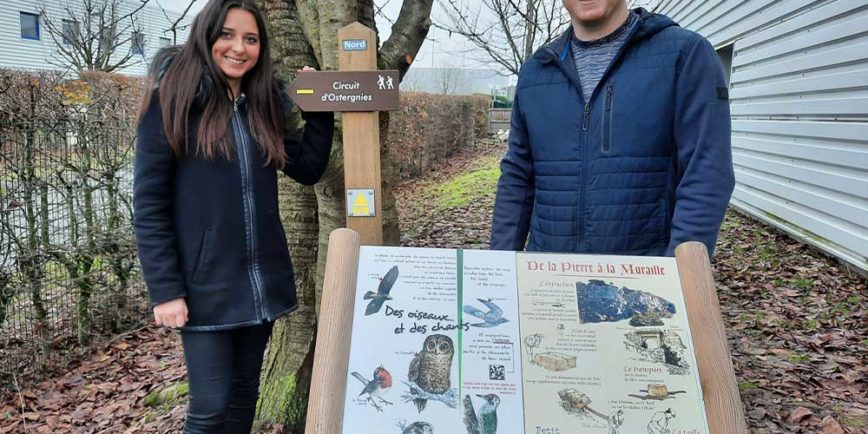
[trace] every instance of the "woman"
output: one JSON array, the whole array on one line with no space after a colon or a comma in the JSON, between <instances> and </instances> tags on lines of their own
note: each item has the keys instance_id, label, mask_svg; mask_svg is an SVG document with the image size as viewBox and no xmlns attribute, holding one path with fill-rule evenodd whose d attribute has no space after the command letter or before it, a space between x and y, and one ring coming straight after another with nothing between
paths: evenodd
<instances>
[{"instance_id":1,"label":"woman","mask_svg":"<svg viewBox=\"0 0 868 434\"><path fill-rule=\"evenodd\" d=\"M263 353L275 319L294 310L297 304L292 268L278 210L276 168L303 184L315 184L326 169L334 128L333 113L303 114L306 123L301 142L285 137L284 116L291 106L284 90L274 81L268 41L262 16L250 0L211 0L194 20L189 40L181 47L157 55L151 75L155 90L144 99L139 121L134 180L135 230L142 267L157 325L180 328L189 380L189 403L184 433L249 433L255 411Z\"/></svg>"}]
</instances>

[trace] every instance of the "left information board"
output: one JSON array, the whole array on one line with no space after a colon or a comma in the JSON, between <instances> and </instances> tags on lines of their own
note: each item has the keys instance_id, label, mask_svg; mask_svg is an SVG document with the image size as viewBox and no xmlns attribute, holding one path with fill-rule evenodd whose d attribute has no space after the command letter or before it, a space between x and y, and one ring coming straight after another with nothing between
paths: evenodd
<instances>
[{"instance_id":1,"label":"left information board","mask_svg":"<svg viewBox=\"0 0 868 434\"><path fill-rule=\"evenodd\" d=\"M708 433L692 345L675 262L670 258L564 255L471 250L362 247L360 252L343 422L343 433L458 434L676 433Z\"/></svg>"}]
</instances>

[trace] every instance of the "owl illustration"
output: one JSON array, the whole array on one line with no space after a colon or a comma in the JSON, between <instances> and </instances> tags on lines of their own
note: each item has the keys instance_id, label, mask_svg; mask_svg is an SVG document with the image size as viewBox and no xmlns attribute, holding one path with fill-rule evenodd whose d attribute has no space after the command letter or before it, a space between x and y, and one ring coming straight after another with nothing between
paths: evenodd
<instances>
[{"instance_id":1,"label":"owl illustration","mask_svg":"<svg viewBox=\"0 0 868 434\"><path fill-rule=\"evenodd\" d=\"M417 385L421 390L430 394L442 394L450 389L450 377L452 362L454 354L454 344L450 337L438 333L427 337L424 342L422 350L415 355L409 366L409 380ZM413 400L419 412L423 412L428 401L423 398L418 398ZM416 394L415 389L410 392Z\"/></svg>"},{"instance_id":2,"label":"owl illustration","mask_svg":"<svg viewBox=\"0 0 868 434\"><path fill-rule=\"evenodd\" d=\"M398 426L402 430L402 434L434 434L433 427L432 425L426 422L414 422L408 426L403 423L399 423Z\"/></svg>"}]
</instances>

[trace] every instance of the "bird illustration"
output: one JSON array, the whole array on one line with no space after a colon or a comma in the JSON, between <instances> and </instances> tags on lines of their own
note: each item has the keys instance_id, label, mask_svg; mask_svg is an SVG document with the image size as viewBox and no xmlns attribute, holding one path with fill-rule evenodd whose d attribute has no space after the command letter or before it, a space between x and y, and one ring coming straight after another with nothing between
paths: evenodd
<instances>
[{"instance_id":1,"label":"bird illustration","mask_svg":"<svg viewBox=\"0 0 868 434\"><path fill-rule=\"evenodd\" d=\"M476 299L488 308L488 312L484 312L470 305L465 305L463 311L468 314L483 320L485 322L470 324L471 326L488 328L489 327L494 327L509 321L503 317L503 310L496 304L490 300Z\"/></svg>"},{"instance_id":2,"label":"bird illustration","mask_svg":"<svg viewBox=\"0 0 868 434\"><path fill-rule=\"evenodd\" d=\"M381 280L376 293L372 291L367 291L362 298L365 300L372 300L367 304L365 315L371 315L378 312L386 300L392 300L392 298L389 294L399 274L398 266L393 266Z\"/></svg>"},{"instance_id":3,"label":"bird illustration","mask_svg":"<svg viewBox=\"0 0 868 434\"><path fill-rule=\"evenodd\" d=\"M454 354L454 344L450 337L440 334L435 334L427 337L424 342L422 350L414 356L409 367L408 379L424 392L431 394L442 394L450 390L450 379L452 362ZM427 398L417 398L413 400L419 413L423 411L427 403ZM411 390L411 394L418 394L415 390Z\"/></svg>"},{"instance_id":4,"label":"bird illustration","mask_svg":"<svg viewBox=\"0 0 868 434\"><path fill-rule=\"evenodd\" d=\"M496 434L497 430L497 416L496 411L500 403L500 399L498 395L494 394L479 395L475 395L486 400L476 415L470 395L466 395L463 401L464 405L464 421L468 434Z\"/></svg>"},{"instance_id":5,"label":"bird illustration","mask_svg":"<svg viewBox=\"0 0 868 434\"><path fill-rule=\"evenodd\" d=\"M362 382L365 386L359 394L359 396L367 394L367 401L371 403L378 411L382 411L382 407L377 404L376 400L379 400L382 404L391 405L393 404L382 397L392 387L392 374L382 366L378 366L374 371L372 380L368 380L356 371L352 372L352 376Z\"/></svg>"},{"instance_id":6,"label":"bird illustration","mask_svg":"<svg viewBox=\"0 0 868 434\"><path fill-rule=\"evenodd\" d=\"M402 430L401 434L434 434L433 427L430 423L418 421L406 426L403 422L398 423L398 427Z\"/></svg>"}]
</instances>

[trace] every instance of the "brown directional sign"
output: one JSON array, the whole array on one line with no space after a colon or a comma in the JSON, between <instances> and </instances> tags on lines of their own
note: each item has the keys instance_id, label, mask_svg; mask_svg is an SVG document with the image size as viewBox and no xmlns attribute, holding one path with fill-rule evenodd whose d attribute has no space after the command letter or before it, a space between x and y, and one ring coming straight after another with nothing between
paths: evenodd
<instances>
[{"instance_id":1,"label":"brown directional sign","mask_svg":"<svg viewBox=\"0 0 868 434\"><path fill-rule=\"evenodd\" d=\"M295 80L289 87L290 96L301 109L305 111L361 112L397 110L399 106L399 71L388 71L352 71L300 72Z\"/></svg>"}]
</instances>

